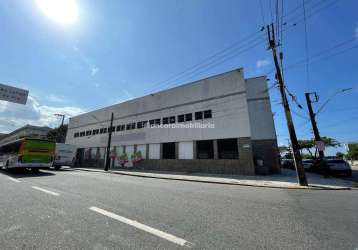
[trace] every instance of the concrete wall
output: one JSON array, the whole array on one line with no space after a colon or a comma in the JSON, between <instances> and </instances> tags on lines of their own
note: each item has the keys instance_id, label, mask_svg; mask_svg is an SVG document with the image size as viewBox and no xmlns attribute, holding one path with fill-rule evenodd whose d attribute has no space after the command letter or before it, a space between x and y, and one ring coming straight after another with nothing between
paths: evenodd
<instances>
[{"instance_id":1,"label":"concrete wall","mask_svg":"<svg viewBox=\"0 0 358 250\"><path fill-rule=\"evenodd\" d=\"M194 119L194 112L211 109L213 118L201 121L205 123L209 122L214 124L215 128L206 129L188 128L148 128L112 133L112 145L127 145L153 143L188 141L210 139L247 137L251 136L250 124L246 97L245 82L242 71L236 70L224 74L172 89L126 102L71 118L66 139L66 143L77 145L79 147L106 146L108 134L103 134L74 138L74 133L109 126L109 121L110 113L114 111L114 125L124 124L141 121L178 115L188 113L192 113Z\"/></svg>"}]
</instances>

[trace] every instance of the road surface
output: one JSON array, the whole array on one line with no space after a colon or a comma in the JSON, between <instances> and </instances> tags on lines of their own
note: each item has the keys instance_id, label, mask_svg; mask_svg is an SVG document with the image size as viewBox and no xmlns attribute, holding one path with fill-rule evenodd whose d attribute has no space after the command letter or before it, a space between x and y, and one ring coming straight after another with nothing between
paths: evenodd
<instances>
[{"instance_id":1,"label":"road surface","mask_svg":"<svg viewBox=\"0 0 358 250\"><path fill-rule=\"evenodd\" d=\"M260 248L289 249L358 249L358 190L344 191L292 190L222 185L218 184L196 183L135 177L103 173L69 170L60 171L43 171L39 173L16 173L0 172L0 249L190 249L256 249Z\"/></svg>"}]
</instances>

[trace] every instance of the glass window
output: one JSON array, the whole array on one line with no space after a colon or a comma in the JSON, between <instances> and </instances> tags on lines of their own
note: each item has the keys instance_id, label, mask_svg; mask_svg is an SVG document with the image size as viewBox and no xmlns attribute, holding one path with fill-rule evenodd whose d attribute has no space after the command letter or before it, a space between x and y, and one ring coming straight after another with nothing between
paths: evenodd
<instances>
[{"instance_id":1,"label":"glass window","mask_svg":"<svg viewBox=\"0 0 358 250\"><path fill-rule=\"evenodd\" d=\"M103 128L103 133L107 133L107 128Z\"/></svg>"},{"instance_id":2,"label":"glass window","mask_svg":"<svg viewBox=\"0 0 358 250\"><path fill-rule=\"evenodd\" d=\"M170 124L175 123L175 116L171 116L169 119L169 123L172 123Z\"/></svg>"},{"instance_id":3,"label":"glass window","mask_svg":"<svg viewBox=\"0 0 358 250\"><path fill-rule=\"evenodd\" d=\"M163 120L163 124L169 124L169 117L164 117Z\"/></svg>"},{"instance_id":4,"label":"glass window","mask_svg":"<svg viewBox=\"0 0 358 250\"><path fill-rule=\"evenodd\" d=\"M91 132L93 131L89 130L87 131L86 132L86 136L89 136L93 133Z\"/></svg>"},{"instance_id":5,"label":"glass window","mask_svg":"<svg viewBox=\"0 0 358 250\"><path fill-rule=\"evenodd\" d=\"M149 120L149 125L152 126L155 124L155 120L153 119L151 120Z\"/></svg>"},{"instance_id":6,"label":"glass window","mask_svg":"<svg viewBox=\"0 0 358 250\"><path fill-rule=\"evenodd\" d=\"M186 114L185 115L185 121L192 121L192 113L188 113Z\"/></svg>"},{"instance_id":7,"label":"glass window","mask_svg":"<svg viewBox=\"0 0 358 250\"><path fill-rule=\"evenodd\" d=\"M147 127L148 121L144 121L142 122L143 128Z\"/></svg>"},{"instance_id":8,"label":"glass window","mask_svg":"<svg viewBox=\"0 0 358 250\"><path fill-rule=\"evenodd\" d=\"M155 123L156 125L160 125L161 124L161 120L159 119L155 119Z\"/></svg>"},{"instance_id":9,"label":"glass window","mask_svg":"<svg viewBox=\"0 0 358 250\"><path fill-rule=\"evenodd\" d=\"M199 120L203 119L203 112L199 111L201 112L195 112L195 120Z\"/></svg>"},{"instance_id":10,"label":"glass window","mask_svg":"<svg viewBox=\"0 0 358 250\"><path fill-rule=\"evenodd\" d=\"M212 118L212 111L211 110L207 110L205 111L204 112L204 119L207 119Z\"/></svg>"},{"instance_id":11,"label":"glass window","mask_svg":"<svg viewBox=\"0 0 358 250\"><path fill-rule=\"evenodd\" d=\"M99 133L99 129L94 129L92 132L93 135L95 135Z\"/></svg>"},{"instance_id":12,"label":"glass window","mask_svg":"<svg viewBox=\"0 0 358 250\"><path fill-rule=\"evenodd\" d=\"M139 129L143 128L143 122L137 122L137 128Z\"/></svg>"},{"instance_id":13,"label":"glass window","mask_svg":"<svg viewBox=\"0 0 358 250\"><path fill-rule=\"evenodd\" d=\"M79 133L77 132L75 133L74 134L75 139L77 137L79 137Z\"/></svg>"},{"instance_id":14,"label":"glass window","mask_svg":"<svg viewBox=\"0 0 358 250\"><path fill-rule=\"evenodd\" d=\"M178 122L181 123L179 122L183 122L186 120L184 118L186 117L183 115L178 115Z\"/></svg>"},{"instance_id":15,"label":"glass window","mask_svg":"<svg viewBox=\"0 0 358 250\"><path fill-rule=\"evenodd\" d=\"M85 131L81 131L83 132L80 132L80 137L86 136L85 135Z\"/></svg>"}]
</instances>

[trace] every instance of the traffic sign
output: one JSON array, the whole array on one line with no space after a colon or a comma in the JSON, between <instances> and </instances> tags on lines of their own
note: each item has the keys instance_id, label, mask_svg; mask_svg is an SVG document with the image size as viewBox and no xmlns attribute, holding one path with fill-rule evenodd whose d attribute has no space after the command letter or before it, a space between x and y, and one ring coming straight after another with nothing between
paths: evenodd
<instances>
[{"instance_id":1,"label":"traffic sign","mask_svg":"<svg viewBox=\"0 0 358 250\"><path fill-rule=\"evenodd\" d=\"M16 103L21 104L26 104L28 96L29 91L11 86L2 84L0 84L0 100Z\"/></svg>"}]
</instances>

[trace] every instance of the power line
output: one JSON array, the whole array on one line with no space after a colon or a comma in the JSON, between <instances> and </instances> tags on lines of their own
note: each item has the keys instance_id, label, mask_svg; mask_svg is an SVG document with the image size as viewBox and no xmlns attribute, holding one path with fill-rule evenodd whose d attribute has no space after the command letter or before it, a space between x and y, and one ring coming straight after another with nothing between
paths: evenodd
<instances>
[{"instance_id":1,"label":"power line","mask_svg":"<svg viewBox=\"0 0 358 250\"><path fill-rule=\"evenodd\" d=\"M306 78L307 84L307 89L309 92L310 88L310 80L309 63L309 56L308 43L308 39L307 26L306 13L305 0L302 0L302 5L304 18L304 22L305 40L305 45L306 63L306 74L307 80Z\"/></svg>"},{"instance_id":2,"label":"power line","mask_svg":"<svg viewBox=\"0 0 358 250\"><path fill-rule=\"evenodd\" d=\"M265 18L263 6L262 0L259 0L259 4L260 6L262 19L263 23L263 27L264 27L266 22L265 23Z\"/></svg>"}]
</instances>

